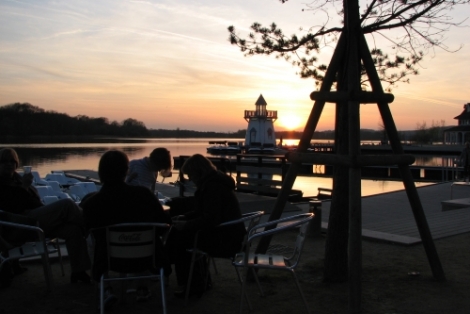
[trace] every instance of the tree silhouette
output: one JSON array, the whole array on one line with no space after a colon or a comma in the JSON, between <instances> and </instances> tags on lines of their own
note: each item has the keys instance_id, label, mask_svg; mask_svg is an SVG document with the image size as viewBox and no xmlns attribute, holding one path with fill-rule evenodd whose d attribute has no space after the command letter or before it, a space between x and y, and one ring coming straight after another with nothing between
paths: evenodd
<instances>
[{"instance_id":1,"label":"tree silhouette","mask_svg":"<svg viewBox=\"0 0 470 314\"><path fill-rule=\"evenodd\" d=\"M382 82L388 83L388 90L398 82L409 82L409 76L418 74L418 64L425 55L437 47L450 51L444 42L446 32L453 26L461 26L463 21L454 22L447 13L457 5L468 4L470 0L420 0L416 1L400 0L373 0L362 5L363 9L359 20L363 34L369 35L374 42L385 39L389 46L390 54L385 53L383 49L376 47L370 50L376 68ZM305 29L301 28L301 33L306 33L301 36L294 34L288 37L274 22L266 28L256 22L251 25L251 32L246 39L239 36L234 26L228 26L231 44L239 46L246 56L257 55L273 55L277 58L283 58L299 69L298 74L303 78L314 78L317 86L323 81L324 75L328 67L324 64L318 64L318 56L324 48L335 43L343 29L344 15L343 0L315 0L308 4L303 11L313 11L316 19L323 14L324 20L323 24ZM331 15L330 10L336 10L340 20L339 25L330 26L334 21ZM363 66L361 72L361 83L365 89L368 85L368 80ZM283 4L289 0L280 0ZM397 35L397 29L402 31ZM458 51L459 47L452 51Z\"/></svg>"},{"instance_id":2,"label":"tree silhouette","mask_svg":"<svg viewBox=\"0 0 470 314\"><path fill-rule=\"evenodd\" d=\"M320 0L307 4L307 10L326 13L326 22L319 26L308 29L303 36L286 36L276 24L266 27L254 22L247 39L240 37L233 26L229 26L230 42L238 46L245 55L274 55L278 58L283 58L299 68L301 78L313 77L321 92L311 94L311 98L316 101L303 134L313 135L325 101L336 103L335 129L335 150L337 155L333 180L333 198L331 204L325 256L324 281L345 281L350 275L358 285L350 285L351 310L355 313L360 309L360 270L352 274L348 273L348 267L355 269L360 265L360 244L357 238L360 221L356 212L360 207L360 169L357 163L359 153L359 103L377 103L395 153L403 154L396 129L387 104L393 100L393 95L384 94L380 81L388 83L390 87L399 82L407 82L409 75L418 74L416 67L423 56L436 47L449 51L443 42L445 33L453 26L459 26L462 22L453 22L447 12L457 5L468 4L470 0L375 0L361 4L364 9L360 12L358 1ZM387 161L370 158L370 162L399 162L405 186L435 277L441 280L445 279L429 231L415 187L409 172L407 156L391 156ZM287 193L283 188L295 180L295 170L291 170L269 219L280 216ZM392 44L392 58L378 47L369 49L365 40L366 35L375 40L382 37ZM337 46L330 65L318 64L318 56L323 48L336 42ZM340 25L329 27L330 17L326 6L335 7L340 5L339 14L343 19ZM309 139L303 136L299 144L298 155L292 154L294 161L290 169L295 169L302 159L308 157L301 155ZM353 224L356 230L350 230L349 215L355 218ZM258 245L258 250L266 250L269 241ZM354 257L348 261L348 244ZM354 234L354 240L348 242L348 235L350 231ZM393 31L400 31L398 36L387 33ZM372 89L373 93L360 92L366 89ZM336 89L338 93L330 93L331 89ZM350 208L354 209L353 214L349 212Z\"/></svg>"}]
</instances>

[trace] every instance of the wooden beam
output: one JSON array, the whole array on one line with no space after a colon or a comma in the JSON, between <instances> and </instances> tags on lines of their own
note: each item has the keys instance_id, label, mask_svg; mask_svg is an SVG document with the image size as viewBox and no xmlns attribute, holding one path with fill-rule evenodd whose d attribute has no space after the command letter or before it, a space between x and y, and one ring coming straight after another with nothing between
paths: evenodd
<instances>
[{"instance_id":1,"label":"wooden beam","mask_svg":"<svg viewBox=\"0 0 470 314\"><path fill-rule=\"evenodd\" d=\"M358 168L356 167L397 165L410 165L414 163L415 157L411 155L360 155L353 158L345 155L337 155L314 153L305 153L289 152L287 155L287 160L291 162L301 163L310 162L317 165L327 165L344 166Z\"/></svg>"},{"instance_id":2,"label":"wooden beam","mask_svg":"<svg viewBox=\"0 0 470 314\"><path fill-rule=\"evenodd\" d=\"M346 101L352 101L359 102L362 104L376 104L379 102L392 103L394 100L394 94L385 93L369 92L364 91L358 92L336 91L328 91L324 92L320 91L315 91L310 94L310 98L315 101L322 101L326 102L335 103Z\"/></svg>"},{"instance_id":3,"label":"wooden beam","mask_svg":"<svg viewBox=\"0 0 470 314\"><path fill-rule=\"evenodd\" d=\"M421 238L424 247L434 276L437 280L444 281L446 280L445 274L436 249L418 193L408 165L399 166L405 188ZM378 106L392 149L395 154L403 154L403 150L391 112L387 103L379 101ZM377 92L383 92L383 90L371 56L369 50L365 37L362 35L360 39L361 56L373 90Z\"/></svg>"}]
</instances>

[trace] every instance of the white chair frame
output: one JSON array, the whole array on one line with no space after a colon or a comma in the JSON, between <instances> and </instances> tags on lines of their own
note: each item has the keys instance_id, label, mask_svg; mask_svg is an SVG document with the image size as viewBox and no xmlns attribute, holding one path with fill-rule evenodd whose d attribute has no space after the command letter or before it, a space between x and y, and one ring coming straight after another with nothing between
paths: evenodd
<instances>
[{"instance_id":1,"label":"white chair frame","mask_svg":"<svg viewBox=\"0 0 470 314\"><path fill-rule=\"evenodd\" d=\"M0 254L0 270L7 261L18 260L37 256L41 257L43 266L44 274L47 286L47 292L52 291L52 273L50 265L49 255L57 252L61 248L50 248L47 244L43 230L39 227L16 223L9 222L0 220L0 227L3 226L20 229L24 231L28 231L35 232L39 240L35 242L28 242L10 249L4 254ZM63 274L63 267L61 257L60 260L61 266Z\"/></svg>"},{"instance_id":2,"label":"white chair frame","mask_svg":"<svg viewBox=\"0 0 470 314\"><path fill-rule=\"evenodd\" d=\"M134 258L151 257L154 265L155 259L155 244L157 233L156 228L168 229L170 225L162 223L122 223L103 227L106 231L106 237L108 257L108 271L103 274L100 280L100 308L101 314L104 314L104 286L105 282L143 279L151 279L155 278L160 280L163 313L167 314L166 296L164 278L164 269L160 267L159 274L124 276L122 272L118 269L113 269L110 263L110 258L119 258L128 260L130 264ZM138 240L136 237L131 244L127 241L123 241L125 237L134 236L137 232L141 233ZM111 271L121 273L120 277L110 278L108 272ZM135 228L134 230L116 231L120 228ZM150 228L146 230L142 230L142 228Z\"/></svg>"},{"instance_id":3,"label":"white chair frame","mask_svg":"<svg viewBox=\"0 0 470 314\"><path fill-rule=\"evenodd\" d=\"M195 237L193 248L187 251L192 253L189 276L186 288L185 295L185 306L188 302L195 262L206 259L207 263L206 262L207 268L205 272L206 275L204 283L204 291L207 287L208 280L209 274L209 269L211 261L216 273L218 273L214 260L215 256L211 256L207 253L197 248L198 241L199 235L199 230ZM222 223L215 228L221 228L239 223L247 223L246 230L247 228L247 234L253 227L259 223L259 221L264 214L264 211L258 211L254 212L243 214L241 218L223 223ZM247 235L246 234L242 242L242 249L246 246ZM239 273L237 268L236 270L237 274L240 283L242 282L242 278ZM251 308L248 298L247 297L247 301Z\"/></svg>"},{"instance_id":4,"label":"white chair frame","mask_svg":"<svg viewBox=\"0 0 470 314\"><path fill-rule=\"evenodd\" d=\"M297 277L294 270L299 265L301 254L308 229L308 225L315 215L312 213L306 213L292 216L256 225L249 231L245 251L236 255L232 263L235 268L245 268L245 280L242 282L240 302L240 314L243 310L243 300L247 297L245 289L250 268L251 269L262 296L264 296L264 294L257 276L256 271L260 269L288 271L292 274L297 288L309 314L310 312L307 302L301 288ZM265 254L250 252L250 247L253 241L267 236L271 236L295 229L299 229L295 244L294 251L291 256L286 257L282 255L266 253ZM259 230L264 228L264 232Z\"/></svg>"}]
</instances>

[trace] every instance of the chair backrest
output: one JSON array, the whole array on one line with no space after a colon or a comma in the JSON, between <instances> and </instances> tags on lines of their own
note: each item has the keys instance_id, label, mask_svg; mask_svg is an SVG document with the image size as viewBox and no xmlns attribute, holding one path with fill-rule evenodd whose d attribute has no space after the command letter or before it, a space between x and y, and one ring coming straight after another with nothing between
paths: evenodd
<instances>
[{"instance_id":1,"label":"chair backrest","mask_svg":"<svg viewBox=\"0 0 470 314\"><path fill-rule=\"evenodd\" d=\"M119 224L106 227L106 235L108 258L108 270L123 273L142 272L151 269L155 264L155 241L159 235L156 231L157 228L168 228L169 225L161 223L127 223L125 224Z\"/></svg>"},{"instance_id":2,"label":"chair backrest","mask_svg":"<svg viewBox=\"0 0 470 314\"><path fill-rule=\"evenodd\" d=\"M256 238L270 236L298 228L298 234L296 238L294 250L291 256L285 256L285 259L289 261L290 268L295 268L299 261L306 237L306 234L308 229L308 225L315 215L312 213L301 214L287 217L271 221L254 226L249 232L247 241L250 242ZM248 246L246 249L248 254L249 249ZM259 231L259 229L266 229L263 231Z\"/></svg>"},{"instance_id":3,"label":"chair backrest","mask_svg":"<svg viewBox=\"0 0 470 314\"><path fill-rule=\"evenodd\" d=\"M239 223L245 223L247 232L242 242L242 249L244 248L247 240L248 235L251 229L258 224L261 218L264 214L264 211L257 211L255 212L251 212L243 214L242 213L242 218L235 220L230 221L220 224L219 227L222 227Z\"/></svg>"},{"instance_id":4,"label":"chair backrest","mask_svg":"<svg viewBox=\"0 0 470 314\"><path fill-rule=\"evenodd\" d=\"M25 242L30 241L37 241L39 238L38 231L42 232L42 230L38 227L38 223L36 219L28 217L23 215L15 214L8 212L0 210L0 234L3 238L5 240L11 244L16 245L20 245Z\"/></svg>"}]
</instances>

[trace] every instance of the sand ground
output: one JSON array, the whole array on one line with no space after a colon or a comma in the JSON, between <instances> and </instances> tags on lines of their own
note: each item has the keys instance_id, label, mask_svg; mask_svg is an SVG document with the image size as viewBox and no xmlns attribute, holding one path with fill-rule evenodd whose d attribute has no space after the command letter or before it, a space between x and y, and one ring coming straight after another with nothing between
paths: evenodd
<instances>
[{"instance_id":1,"label":"sand ground","mask_svg":"<svg viewBox=\"0 0 470 314\"><path fill-rule=\"evenodd\" d=\"M387 314L440 313L470 313L470 233L468 233L434 241L447 279L445 283L434 280L423 246L419 245L408 247L386 243L363 241L362 313ZM15 277L11 287L0 291L0 314L29 313L41 314L50 313L97 313L97 285L69 284L69 264L66 258L66 276L62 278L57 261L52 265L54 276L53 292L45 294L45 283L40 262L36 261L22 264L28 268L28 272ZM312 313L348 313L348 283L328 284L322 282L323 257L325 237L307 239L302 260L297 272ZM207 292L200 298L192 297L189 304L186 308L182 301L174 298L171 289L177 285L172 274L167 294L168 313L238 313L239 307L240 287L234 270L229 261L217 260L219 275L213 274L213 289ZM252 313L306 313L305 309L289 273L260 272L260 277L267 296L262 298L259 294L255 283L248 283L248 290L253 307ZM133 294L125 295L125 301L113 308L109 313L161 313L158 285L152 282L153 297L146 303L136 303ZM271 242L285 245L289 245L294 234L288 234ZM410 276L408 272L419 272L419 276ZM246 306L244 313L250 313Z\"/></svg>"}]
</instances>

